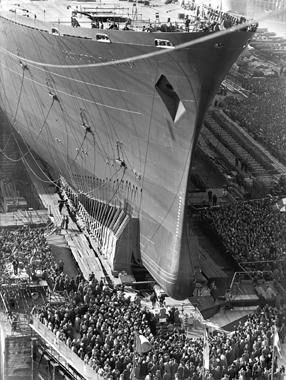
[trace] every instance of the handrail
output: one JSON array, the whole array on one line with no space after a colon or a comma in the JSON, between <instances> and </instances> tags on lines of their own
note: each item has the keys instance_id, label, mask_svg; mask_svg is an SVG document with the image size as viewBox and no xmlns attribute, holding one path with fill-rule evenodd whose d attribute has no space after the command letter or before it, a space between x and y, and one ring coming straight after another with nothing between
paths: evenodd
<instances>
[{"instance_id":1,"label":"handrail","mask_svg":"<svg viewBox=\"0 0 286 380\"><path fill-rule=\"evenodd\" d=\"M239 274L243 274L254 273L272 273L272 271L267 270L263 271L259 270L255 270L251 271L237 272L235 273Z\"/></svg>"},{"instance_id":2,"label":"handrail","mask_svg":"<svg viewBox=\"0 0 286 380\"><path fill-rule=\"evenodd\" d=\"M242 275L248 275L252 281L253 279L250 274L257 274L274 273L271 271L264 271L256 270L254 271L249 271L235 272L232 278L232 279L229 289L231 290L234 284L236 276L241 274Z\"/></svg>"},{"instance_id":3,"label":"handrail","mask_svg":"<svg viewBox=\"0 0 286 380\"><path fill-rule=\"evenodd\" d=\"M177 30L177 28L170 28L169 32L176 31L180 31L191 32L190 27L194 28L193 32L213 32L217 30L214 28L214 24L218 24L220 30L230 28L238 23L240 24L247 22L246 18L225 12L215 10L210 7L204 7L203 12L204 17L206 17L213 23L210 25L206 25L204 20L197 25L196 14L190 16L193 20L193 24L186 25L184 22L182 30ZM5 19L12 21L14 23L47 32L50 32L50 26L53 24L57 24L57 26L64 22L59 19L56 21L51 21L47 22L36 19L33 17L23 17L16 12L22 9L15 7L15 9L10 9L9 12L4 12L4 15L0 16ZM253 24L249 24L242 30L251 31L256 31L257 27L257 23L253 22ZM151 20L151 31L161 31L157 27L158 19ZM144 30L148 30L150 23L150 19L145 26ZM128 13L128 18L134 18L134 15ZM159 24L166 26L166 22ZM111 13L110 18L112 19L113 15ZM89 14L93 12L85 12ZM17 20L20 16L20 21ZM13 13L13 16L9 13ZM136 15L138 18L138 13Z\"/></svg>"},{"instance_id":4,"label":"handrail","mask_svg":"<svg viewBox=\"0 0 286 380\"><path fill-rule=\"evenodd\" d=\"M284 260L282 259L279 259L275 260L267 260L251 261L245 261L241 262L242 265L247 264L251 264L266 263L280 263L285 262L285 258Z\"/></svg>"},{"instance_id":5,"label":"handrail","mask_svg":"<svg viewBox=\"0 0 286 380\"><path fill-rule=\"evenodd\" d=\"M9 310L6 304L6 302L3 296L2 292L0 292L0 296L2 300L4 307L6 313L9 314Z\"/></svg>"},{"instance_id":6,"label":"handrail","mask_svg":"<svg viewBox=\"0 0 286 380\"><path fill-rule=\"evenodd\" d=\"M105 379L101 376L94 370L89 366L77 355L62 341L57 339L54 333L53 333L42 323L40 321L36 316L32 316L32 322L30 325L31 328L60 355L63 359L62 363L64 366L64 362L73 368L79 373L87 380L103 380Z\"/></svg>"}]
</instances>

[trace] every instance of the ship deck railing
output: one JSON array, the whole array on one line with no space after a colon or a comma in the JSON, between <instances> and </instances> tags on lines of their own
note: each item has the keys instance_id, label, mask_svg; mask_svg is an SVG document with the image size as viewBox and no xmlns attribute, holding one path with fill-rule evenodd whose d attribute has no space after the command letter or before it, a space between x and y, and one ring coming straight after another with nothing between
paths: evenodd
<instances>
[{"instance_id":1,"label":"ship deck railing","mask_svg":"<svg viewBox=\"0 0 286 380\"><path fill-rule=\"evenodd\" d=\"M110 6L108 7L95 7L97 8L82 7L82 12L86 12L93 16L101 15L102 14L112 16L110 17L123 16L130 15L129 10L129 8L119 7L113 6L115 7ZM81 17L81 15L79 12L79 17ZM73 11L76 12L77 12L77 10Z\"/></svg>"},{"instance_id":2,"label":"ship deck railing","mask_svg":"<svg viewBox=\"0 0 286 380\"><path fill-rule=\"evenodd\" d=\"M173 20L172 23L173 28L168 27L171 30L161 30L164 31L177 31L180 29L185 29L190 32L206 31L209 27L210 31L216 31L211 27L217 24L220 30L225 29L224 23L227 18L230 24L228 27L243 23L247 20L241 16L239 16L212 9L205 6L203 8L202 14L199 18L196 14L181 14L181 19ZM117 7L105 7L101 6L94 8L82 7L82 9L93 17L98 17L99 21L103 18L110 17L110 23L113 19L121 17L129 21L131 26L135 28L134 30L145 30L151 26L159 31L163 24L168 26L168 22L161 20L158 12L158 18L151 20L142 19L142 14L137 12L137 8L130 13L129 8ZM190 25L186 28L186 18L189 17ZM78 13L79 17L80 13Z\"/></svg>"},{"instance_id":3,"label":"ship deck railing","mask_svg":"<svg viewBox=\"0 0 286 380\"><path fill-rule=\"evenodd\" d=\"M213 32L219 30L225 29L224 21L228 14L221 12L219 17L214 12L208 16L206 13L199 18L195 15L187 15L190 21L189 25L186 25L186 18L184 13L182 19L173 20L170 24L166 21L158 18L146 20L142 20L142 15L137 12L132 12L126 15L130 24L129 29L136 31L150 31L154 32L158 31L167 32ZM41 30L45 30L49 31L48 25L56 26L60 35L60 25L70 24L70 21L65 20L49 21L49 25L45 21L38 19L34 19L34 14L30 16L32 17L18 18L18 14L17 9L10 9L9 15L11 15L10 19L14 22ZM228 27L233 26L239 23L243 23L241 19L231 15L228 19L229 23ZM111 13L107 22L104 23L104 28L99 30L105 30L110 28L113 19L115 15ZM253 25L246 27L246 30L256 31L257 24L253 23ZM120 29L124 29L126 22L122 21ZM122 17L122 15L117 15L117 17ZM82 24L86 24L85 19ZM100 8L96 11L99 12Z\"/></svg>"},{"instance_id":4,"label":"ship deck railing","mask_svg":"<svg viewBox=\"0 0 286 380\"><path fill-rule=\"evenodd\" d=\"M222 23L211 22L211 20L197 20L193 17L190 18L190 23L187 27L186 23L186 19L184 19L168 22L167 20L166 22L159 19L142 19L142 14L138 14L134 20L133 16L128 14L124 16L127 20L119 21L115 21L115 24L117 24L119 30L126 30L126 26L131 30L135 31L158 32L188 32L192 33L199 32L213 32L226 29ZM118 16L110 15L109 20L104 22L104 28L99 30L105 30L109 29L113 23L113 18L123 17L122 15ZM246 31L255 31L256 24L246 27ZM97 18L106 18L106 15L102 15ZM234 27L234 24L230 25Z\"/></svg>"}]
</instances>

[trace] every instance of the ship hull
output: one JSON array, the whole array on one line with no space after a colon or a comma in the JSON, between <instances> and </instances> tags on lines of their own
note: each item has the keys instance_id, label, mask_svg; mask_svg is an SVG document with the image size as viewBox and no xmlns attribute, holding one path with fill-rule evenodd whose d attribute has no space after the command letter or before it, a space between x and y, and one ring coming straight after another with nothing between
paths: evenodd
<instances>
[{"instance_id":1,"label":"ship hull","mask_svg":"<svg viewBox=\"0 0 286 380\"><path fill-rule=\"evenodd\" d=\"M177 299L184 299L192 294L195 280L194 259L197 247L189 235L186 213L187 186L193 153L206 109L216 89L252 34L247 32L235 32L177 51L170 50L167 54L110 66L92 67L80 67L80 65L111 61L158 51L154 46L154 39L163 38L171 41L175 45L201 36L188 33L146 33L106 31L112 43L100 43L91 38L94 30L83 31L65 27L62 32L70 35L53 36L43 29L27 27L29 22L18 17L17 23L3 15L0 19L0 38L1 42L0 61L0 105L10 120L13 128L19 133L27 144L26 151L31 147L37 154L66 179L71 186L97 200L127 209L132 218L138 218L140 229L140 254L142 262L154 278L169 295ZM16 55L34 62L25 62ZM59 65L71 65L63 70ZM35 62L40 62L47 66L39 66ZM71 35L76 33L87 38Z\"/></svg>"}]
</instances>

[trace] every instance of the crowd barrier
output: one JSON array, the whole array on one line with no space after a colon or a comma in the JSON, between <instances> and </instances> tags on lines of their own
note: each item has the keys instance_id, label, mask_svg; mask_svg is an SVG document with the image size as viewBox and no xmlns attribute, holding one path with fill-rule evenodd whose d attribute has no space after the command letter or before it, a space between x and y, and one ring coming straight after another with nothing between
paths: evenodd
<instances>
[{"instance_id":1,"label":"crowd barrier","mask_svg":"<svg viewBox=\"0 0 286 380\"><path fill-rule=\"evenodd\" d=\"M65 363L70 367L71 367L83 376L87 380L103 380L104 378L96 373L90 366L86 365L82 359L77 355L62 341L57 339L54 333L49 330L44 324L42 324L36 316L33 316L30 326L34 331L60 355L63 359L60 364L65 365Z\"/></svg>"}]
</instances>

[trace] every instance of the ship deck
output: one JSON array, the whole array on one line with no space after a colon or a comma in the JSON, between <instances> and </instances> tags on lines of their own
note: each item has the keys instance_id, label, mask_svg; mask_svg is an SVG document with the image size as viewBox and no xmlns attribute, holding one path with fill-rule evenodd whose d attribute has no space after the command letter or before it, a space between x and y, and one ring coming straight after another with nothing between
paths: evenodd
<instances>
[{"instance_id":1,"label":"ship deck","mask_svg":"<svg viewBox=\"0 0 286 380\"><path fill-rule=\"evenodd\" d=\"M62 0L61 1L51 0L40 0L38 1L24 0L18 3L10 0L4 0L2 3L2 9L11 11L11 17L17 18L17 15L25 16L30 19L33 19L36 27L38 21L70 25L72 12L71 8L86 11L84 10L108 9L111 16L117 12L134 20L140 21L143 20L150 20L151 22L156 20L156 13L159 14L161 22L166 22L170 17L173 21L177 20L180 13L185 13L185 10L178 5L180 4L165 4L161 1L157 0L152 1L152 5L144 5L144 3L136 3L136 9L134 9L133 2L125 1L117 2L113 0L105 0L99 3L91 2L78 2ZM79 14L77 18L81 26L84 27L90 28L90 20L86 17ZM193 11L187 11L190 16Z\"/></svg>"}]
</instances>

